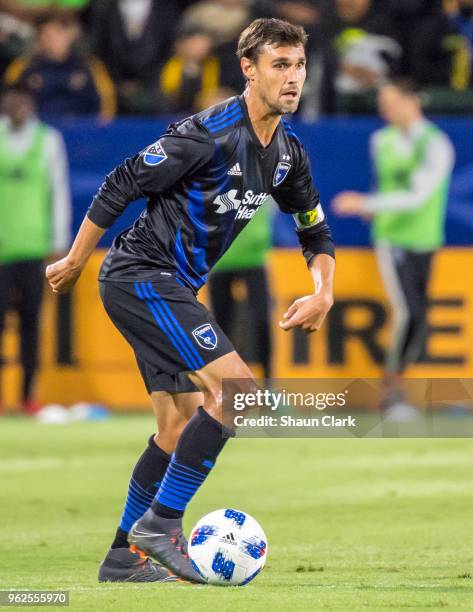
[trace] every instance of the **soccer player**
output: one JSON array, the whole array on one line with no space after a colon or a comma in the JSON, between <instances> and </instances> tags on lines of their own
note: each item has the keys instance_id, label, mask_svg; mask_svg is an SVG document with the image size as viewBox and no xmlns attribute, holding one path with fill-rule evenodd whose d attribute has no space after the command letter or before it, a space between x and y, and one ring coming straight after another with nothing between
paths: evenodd
<instances>
[{"instance_id":1,"label":"soccer player","mask_svg":"<svg viewBox=\"0 0 473 612\"><path fill-rule=\"evenodd\" d=\"M169 127L163 137L110 173L95 197L68 256L47 269L47 277L54 292L66 291L74 284L101 236L130 202L144 195L148 200L147 208L133 225L116 238L103 263L99 277L101 295L108 314L132 346L149 392L158 392L168 405L174 403L171 421L182 408L193 409L190 381L203 391L203 402L186 423L173 449L170 443L175 432L166 422L162 403L159 407L158 433L134 470L125 515L144 513L130 529L130 523L122 523L122 537L128 532L128 542L186 580L202 582L187 556L187 544L182 531L182 518L187 505L207 477L229 437L235 433L222 424L222 379L253 379L250 371L205 307L196 300L196 292L205 283L209 271L270 194L283 212L294 215L299 239L315 285L314 293L294 301L279 326L286 331L298 326L309 332L319 329L333 302L334 247L311 176L307 154L291 128L280 117L297 109L306 73L305 45L307 37L303 29L280 20L257 19L240 36L237 53L247 85L244 95L236 96ZM103 562L100 579L155 580L160 569L144 559L140 571L123 544L118 553ZM159 441L163 431L169 447L163 448ZM231 172L237 163L240 173Z\"/></svg>"},{"instance_id":2,"label":"soccer player","mask_svg":"<svg viewBox=\"0 0 473 612\"><path fill-rule=\"evenodd\" d=\"M379 91L379 109L388 126L374 133L371 139L371 153L377 180L377 190L371 194L345 192L338 195L332 204L339 215L359 215L363 217L373 217L372 231L379 267L393 313L392 339L386 355L383 407L391 420L408 420L416 417L415 409L404 402L400 377L408 366L419 358L427 330L428 284L433 255L442 246L444 239L444 221L449 187L454 160L454 150L447 136L437 127L423 116L420 96L415 85L407 80L398 80L384 86Z\"/></svg>"}]
</instances>

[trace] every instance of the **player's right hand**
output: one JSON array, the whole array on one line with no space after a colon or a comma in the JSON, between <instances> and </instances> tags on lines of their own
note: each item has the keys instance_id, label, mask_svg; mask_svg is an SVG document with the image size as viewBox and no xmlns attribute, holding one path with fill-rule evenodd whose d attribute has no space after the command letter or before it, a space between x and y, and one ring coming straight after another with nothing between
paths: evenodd
<instances>
[{"instance_id":1,"label":"player's right hand","mask_svg":"<svg viewBox=\"0 0 473 612\"><path fill-rule=\"evenodd\" d=\"M45 274L46 278L54 293L67 293L74 285L82 272L82 268L76 264L67 256L52 264L47 266Z\"/></svg>"}]
</instances>

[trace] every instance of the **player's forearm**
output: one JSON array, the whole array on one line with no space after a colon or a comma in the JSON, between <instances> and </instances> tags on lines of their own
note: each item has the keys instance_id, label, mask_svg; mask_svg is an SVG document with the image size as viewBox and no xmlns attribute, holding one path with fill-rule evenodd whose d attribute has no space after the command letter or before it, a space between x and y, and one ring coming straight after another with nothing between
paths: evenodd
<instances>
[{"instance_id":1,"label":"player's forearm","mask_svg":"<svg viewBox=\"0 0 473 612\"><path fill-rule=\"evenodd\" d=\"M424 204L426 199L431 191L430 187L428 190L412 191L400 191L385 193L380 193L370 194L366 196L363 206L365 212L373 214L380 212L401 212L418 209Z\"/></svg>"},{"instance_id":2,"label":"player's forearm","mask_svg":"<svg viewBox=\"0 0 473 612\"><path fill-rule=\"evenodd\" d=\"M133 159L127 160L122 164L114 169L106 178L94 198L91 205L88 210L87 215L90 220L98 226L102 228L109 228L123 212L130 202L132 202L143 196L143 195L136 181L137 170L135 166L139 163L139 156L135 156Z\"/></svg>"},{"instance_id":3,"label":"player's forearm","mask_svg":"<svg viewBox=\"0 0 473 612\"><path fill-rule=\"evenodd\" d=\"M309 265L313 258L317 255L324 254L335 257L335 249L330 230L326 222L324 222L313 227L302 230L298 229L297 233L304 257Z\"/></svg>"},{"instance_id":4,"label":"player's forearm","mask_svg":"<svg viewBox=\"0 0 473 612\"><path fill-rule=\"evenodd\" d=\"M98 226L86 216L83 221L67 257L72 265L77 268L83 268L106 230Z\"/></svg>"},{"instance_id":5,"label":"player's forearm","mask_svg":"<svg viewBox=\"0 0 473 612\"><path fill-rule=\"evenodd\" d=\"M323 294L331 298L333 295L333 288L335 269L335 260L332 256L325 254L319 254L314 256L310 263L309 268L313 278L315 289L314 294Z\"/></svg>"}]
</instances>

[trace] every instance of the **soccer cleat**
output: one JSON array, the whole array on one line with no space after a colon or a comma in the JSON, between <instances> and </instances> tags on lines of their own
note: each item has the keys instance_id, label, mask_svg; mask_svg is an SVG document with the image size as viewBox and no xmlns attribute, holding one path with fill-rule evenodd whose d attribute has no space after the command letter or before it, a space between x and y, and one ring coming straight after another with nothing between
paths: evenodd
<instances>
[{"instance_id":1,"label":"soccer cleat","mask_svg":"<svg viewBox=\"0 0 473 612\"><path fill-rule=\"evenodd\" d=\"M132 551L127 548L117 548L115 549L110 549L100 567L98 577L99 582L169 582L176 581L177 577L172 575L166 568L152 563L151 560L142 553Z\"/></svg>"},{"instance_id":2,"label":"soccer cleat","mask_svg":"<svg viewBox=\"0 0 473 612\"><path fill-rule=\"evenodd\" d=\"M187 554L187 541L182 530L182 518L170 519L157 516L150 508L132 527L128 535L128 540L130 544L165 566L173 573L188 581L199 583L206 583L203 579L195 570Z\"/></svg>"}]
</instances>

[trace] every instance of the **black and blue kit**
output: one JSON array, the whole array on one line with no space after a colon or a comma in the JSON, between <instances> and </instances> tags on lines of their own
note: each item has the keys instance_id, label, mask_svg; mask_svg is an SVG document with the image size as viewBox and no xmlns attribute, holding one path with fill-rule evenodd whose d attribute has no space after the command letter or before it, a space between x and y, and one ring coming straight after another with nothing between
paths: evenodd
<instances>
[{"instance_id":1,"label":"black and blue kit","mask_svg":"<svg viewBox=\"0 0 473 612\"><path fill-rule=\"evenodd\" d=\"M108 229L131 201L145 196L148 205L133 226L117 236L103 263L99 277L106 311L134 349L148 390L177 390L183 379L180 373L196 370L234 349L209 312L196 298L196 293L206 281L210 270L268 197L272 196L281 210L294 216L298 236L307 263L318 253L333 255L333 243L311 175L307 154L289 124L282 119L268 147L262 146L252 127L243 95L228 100L170 126L164 135L142 152L127 160L108 175L88 211L89 218L100 227Z\"/></svg>"}]
</instances>

